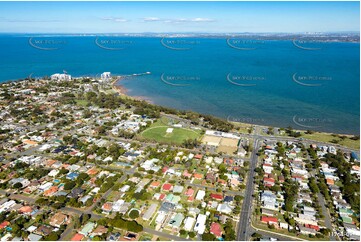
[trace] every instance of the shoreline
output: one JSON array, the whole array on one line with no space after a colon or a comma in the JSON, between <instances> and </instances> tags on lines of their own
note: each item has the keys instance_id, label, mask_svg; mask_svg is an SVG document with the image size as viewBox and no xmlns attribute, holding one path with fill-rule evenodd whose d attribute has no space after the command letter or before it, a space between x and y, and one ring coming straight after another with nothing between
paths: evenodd
<instances>
[{"instance_id":1,"label":"shoreline","mask_svg":"<svg viewBox=\"0 0 361 242\"><path fill-rule=\"evenodd\" d=\"M119 83L122 80L127 76L117 76L117 79L112 82L111 87L112 85L112 90L119 94L119 95L124 96L128 98L135 99L135 100L144 101L150 104L155 105L153 101L149 98L145 96L130 96L128 93L129 90ZM145 73L129 75L130 76L137 76L145 74L149 74L151 73L149 72Z\"/></svg>"},{"instance_id":2,"label":"shoreline","mask_svg":"<svg viewBox=\"0 0 361 242\"><path fill-rule=\"evenodd\" d=\"M133 99L141 101L144 101L152 105L158 105L148 98L144 96L130 96L128 93L128 89L123 86L123 85L119 84L120 81L126 77L127 76L118 76L116 80L112 82L112 89L120 95ZM261 125L253 123L249 123L233 121L228 121L231 123L235 125L251 126L255 126L263 128L268 127L270 126L265 125ZM324 134L333 136L331 135L335 134L341 136L353 137L357 135L351 134L333 133L329 132L313 130L316 133ZM301 132L306 132L307 130L295 128L293 128L294 131ZM271 126L271 127L280 129L281 127ZM213 116L219 118L218 116L212 115ZM163 105L159 105L157 106L161 106ZM286 127L283 128L286 129Z\"/></svg>"}]
</instances>

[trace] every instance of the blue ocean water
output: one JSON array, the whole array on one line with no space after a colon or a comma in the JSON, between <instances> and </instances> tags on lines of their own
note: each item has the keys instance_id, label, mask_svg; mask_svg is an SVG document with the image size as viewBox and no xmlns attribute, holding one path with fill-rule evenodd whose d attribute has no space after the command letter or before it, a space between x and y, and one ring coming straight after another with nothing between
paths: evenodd
<instances>
[{"instance_id":1,"label":"blue ocean water","mask_svg":"<svg viewBox=\"0 0 361 242\"><path fill-rule=\"evenodd\" d=\"M148 72L152 74L123 79L120 83L128 89L128 94L134 96L142 96L159 105L211 114L230 120L282 127L291 126L298 129L310 129L336 133L359 134L360 111L360 47L359 43L327 43L307 44L315 49L307 49L297 48L292 41L272 41L252 42L232 41L234 48L228 44L226 39L218 38L183 39L168 39L140 37L131 37L61 36L35 37L20 35L0 35L0 82L15 80L29 76L38 77L66 71L73 76L91 75L95 76L105 71L109 71L117 75Z\"/></svg>"}]
</instances>

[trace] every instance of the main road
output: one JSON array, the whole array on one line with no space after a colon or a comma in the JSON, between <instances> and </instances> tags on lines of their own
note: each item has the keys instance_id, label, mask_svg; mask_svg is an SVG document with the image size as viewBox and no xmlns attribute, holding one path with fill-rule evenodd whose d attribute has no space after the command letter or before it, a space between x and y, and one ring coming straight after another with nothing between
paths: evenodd
<instances>
[{"instance_id":1,"label":"main road","mask_svg":"<svg viewBox=\"0 0 361 242\"><path fill-rule=\"evenodd\" d=\"M254 178L255 170L258 160L257 151L258 153L259 140L255 138L253 150L251 156L250 168L247 180L247 182L244 200L243 199L242 209L240 214L240 218L238 223L237 236L237 241L244 241L248 240L250 234L249 227L251 219L252 209L253 196L254 186Z\"/></svg>"}]
</instances>

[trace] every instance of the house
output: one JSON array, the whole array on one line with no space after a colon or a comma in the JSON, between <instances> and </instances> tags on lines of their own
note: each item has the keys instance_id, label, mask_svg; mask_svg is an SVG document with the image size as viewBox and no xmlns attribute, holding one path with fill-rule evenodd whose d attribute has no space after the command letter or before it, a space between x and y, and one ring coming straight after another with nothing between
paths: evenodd
<instances>
[{"instance_id":1,"label":"house","mask_svg":"<svg viewBox=\"0 0 361 242\"><path fill-rule=\"evenodd\" d=\"M182 192L184 188L183 186L175 185L173 189L173 192L176 193L182 193Z\"/></svg>"},{"instance_id":2,"label":"house","mask_svg":"<svg viewBox=\"0 0 361 242\"><path fill-rule=\"evenodd\" d=\"M223 200L223 202L231 204L233 203L234 197L232 196L226 196Z\"/></svg>"},{"instance_id":3,"label":"house","mask_svg":"<svg viewBox=\"0 0 361 242\"><path fill-rule=\"evenodd\" d=\"M10 225L10 222L6 221L2 222L0 225L0 229L3 229L9 225Z\"/></svg>"},{"instance_id":4,"label":"house","mask_svg":"<svg viewBox=\"0 0 361 242\"><path fill-rule=\"evenodd\" d=\"M229 204L225 203L221 203L223 204L219 204L217 208L217 211L222 213L229 214L233 211L233 207L229 206Z\"/></svg>"},{"instance_id":5,"label":"house","mask_svg":"<svg viewBox=\"0 0 361 242\"><path fill-rule=\"evenodd\" d=\"M78 187L77 188L73 188L71 192L68 196L69 197L73 198L77 198L83 194L84 192L84 190L82 188Z\"/></svg>"},{"instance_id":6,"label":"house","mask_svg":"<svg viewBox=\"0 0 361 242\"><path fill-rule=\"evenodd\" d=\"M210 196L212 199L222 201L223 199L223 195L219 194L217 194L211 193Z\"/></svg>"},{"instance_id":7,"label":"house","mask_svg":"<svg viewBox=\"0 0 361 242\"><path fill-rule=\"evenodd\" d=\"M261 222L266 223L272 225L278 225L278 219L274 217L266 216L261 216Z\"/></svg>"},{"instance_id":8,"label":"house","mask_svg":"<svg viewBox=\"0 0 361 242\"><path fill-rule=\"evenodd\" d=\"M60 228L60 226L66 223L67 223L68 219L68 215L66 215L60 212L59 212L55 214L50 218L50 220L49 224L55 227Z\"/></svg>"},{"instance_id":9,"label":"house","mask_svg":"<svg viewBox=\"0 0 361 242\"><path fill-rule=\"evenodd\" d=\"M168 226L172 227L174 229L179 229L181 224L182 224L183 218L184 220L184 215L182 213L178 213L171 217L171 218L168 223Z\"/></svg>"},{"instance_id":10,"label":"house","mask_svg":"<svg viewBox=\"0 0 361 242\"><path fill-rule=\"evenodd\" d=\"M205 226L206 221L207 217L206 215L202 214L198 214L196 222L194 227L194 231L197 232L199 233L197 234L203 234L205 230L206 227Z\"/></svg>"},{"instance_id":11,"label":"house","mask_svg":"<svg viewBox=\"0 0 361 242\"><path fill-rule=\"evenodd\" d=\"M50 234L53 230L54 228L50 226L44 225L42 225L36 229L36 233L42 235L42 236L46 236Z\"/></svg>"},{"instance_id":12,"label":"house","mask_svg":"<svg viewBox=\"0 0 361 242\"><path fill-rule=\"evenodd\" d=\"M279 225L280 228L283 229L287 229L288 231L289 227L288 223L286 223L280 222Z\"/></svg>"},{"instance_id":13,"label":"house","mask_svg":"<svg viewBox=\"0 0 361 242\"><path fill-rule=\"evenodd\" d=\"M203 179L203 174L198 173L194 173L194 175L193 175L195 179L199 179L197 180L202 179Z\"/></svg>"},{"instance_id":14,"label":"house","mask_svg":"<svg viewBox=\"0 0 361 242\"><path fill-rule=\"evenodd\" d=\"M201 154L197 154L193 157L196 159L201 160L203 157L203 155Z\"/></svg>"},{"instance_id":15,"label":"house","mask_svg":"<svg viewBox=\"0 0 361 242\"><path fill-rule=\"evenodd\" d=\"M118 241L121 235L118 231L117 233L113 233L108 236L107 241Z\"/></svg>"},{"instance_id":16,"label":"house","mask_svg":"<svg viewBox=\"0 0 361 242\"><path fill-rule=\"evenodd\" d=\"M144 218L142 219L146 221L150 220L156 211L157 209L157 204L151 204L147 211L144 214L142 218Z\"/></svg>"},{"instance_id":17,"label":"house","mask_svg":"<svg viewBox=\"0 0 361 242\"><path fill-rule=\"evenodd\" d=\"M71 172L67 174L66 177L67 179L71 180L75 180L79 175L79 174L75 172Z\"/></svg>"},{"instance_id":18,"label":"house","mask_svg":"<svg viewBox=\"0 0 361 242\"><path fill-rule=\"evenodd\" d=\"M71 239L71 241L82 241L85 236L82 234L76 233Z\"/></svg>"},{"instance_id":19,"label":"house","mask_svg":"<svg viewBox=\"0 0 361 242\"><path fill-rule=\"evenodd\" d=\"M124 193L128 191L129 191L130 187L129 185L125 185L119 190Z\"/></svg>"},{"instance_id":20,"label":"house","mask_svg":"<svg viewBox=\"0 0 361 242\"><path fill-rule=\"evenodd\" d=\"M39 241L43 238L42 237L41 235L31 233L28 237L28 240L31 241Z\"/></svg>"},{"instance_id":21,"label":"house","mask_svg":"<svg viewBox=\"0 0 361 242\"><path fill-rule=\"evenodd\" d=\"M83 197L78 201L82 202L83 205L85 205L85 204L88 200L92 198L90 195L87 195Z\"/></svg>"},{"instance_id":22,"label":"house","mask_svg":"<svg viewBox=\"0 0 361 242\"><path fill-rule=\"evenodd\" d=\"M195 218L191 217L187 217L184 221L184 230L188 231L192 231L193 226L195 221Z\"/></svg>"},{"instance_id":23,"label":"house","mask_svg":"<svg viewBox=\"0 0 361 242\"><path fill-rule=\"evenodd\" d=\"M216 182L216 178L217 179L215 174L212 172L211 173L207 173L206 175L206 179L207 181L212 183Z\"/></svg>"},{"instance_id":24,"label":"house","mask_svg":"<svg viewBox=\"0 0 361 242\"><path fill-rule=\"evenodd\" d=\"M182 175L186 178L191 178L192 176L191 172L190 174L187 170L185 170Z\"/></svg>"},{"instance_id":25,"label":"house","mask_svg":"<svg viewBox=\"0 0 361 242\"><path fill-rule=\"evenodd\" d=\"M274 210L266 209L267 208L262 208L262 214L266 215L267 216L272 216L270 217L274 216Z\"/></svg>"},{"instance_id":26,"label":"house","mask_svg":"<svg viewBox=\"0 0 361 242\"><path fill-rule=\"evenodd\" d=\"M193 196L194 192L195 191L191 188L189 188L185 193L186 196Z\"/></svg>"},{"instance_id":27,"label":"house","mask_svg":"<svg viewBox=\"0 0 361 242\"><path fill-rule=\"evenodd\" d=\"M83 235L86 236L94 229L95 225L96 224L92 222L88 222L82 229L82 230L78 233Z\"/></svg>"},{"instance_id":28,"label":"house","mask_svg":"<svg viewBox=\"0 0 361 242\"><path fill-rule=\"evenodd\" d=\"M106 233L107 233L108 229L105 227L101 225L100 225L92 232L91 232L90 236L94 237L95 236L100 236Z\"/></svg>"},{"instance_id":29,"label":"house","mask_svg":"<svg viewBox=\"0 0 361 242\"><path fill-rule=\"evenodd\" d=\"M173 189L173 185L169 183L165 183L164 185L163 183L162 190L165 191L172 191Z\"/></svg>"},{"instance_id":30,"label":"house","mask_svg":"<svg viewBox=\"0 0 361 242\"><path fill-rule=\"evenodd\" d=\"M299 228L301 234L308 235L316 235L316 233L317 233L315 229L305 227L300 225Z\"/></svg>"},{"instance_id":31,"label":"house","mask_svg":"<svg viewBox=\"0 0 361 242\"><path fill-rule=\"evenodd\" d=\"M352 224L353 222L352 223L352 218L351 218L347 216L342 216L341 218L343 223L346 224L344 223Z\"/></svg>"},{"instance_id":32,"label":"house","mask_svg":"<svg viewBox=\"0 0 361 242\"><path fill-rule=\"evenodd\" d=\"M215 235L216 238L220 238L222 235L222 229L220 224L215 222L213 222L210 227L210 234L211 232L214 236Z\"/></svg>"},{"instance_id":33,"label":"house","mask_svg":"<svg viewBox=\"0 0 361 242\"><path fill-rule=\"evenodd\" d=\"M272 178L264 178L263 181L264 185L268 187L270 187L274 186L275 182L276 181Z\"/></svg>"},{"instance_id":34,"label":"house","mask_svg":"<svg viewBox=\"0 0 361 242\"><path fill-rule=\"evenodd\" d=\"M199 190L197 193L195 200L196 199L197 200L201 200L202 201L203 200L205 195L205 191L203 190Z\"/></svg>"},{"instance_id":35,"label":"house","mask_svg":"<svg viewBox=\"0 0 361 242\"><path fill-rule=\"evenodd\" d=\"M51 187L47 190L44 192L44 196L53 196L58 190L58 186L53 186Z\"/></svg>"},{"instance_id":36,"label":"house","mask_svg":"<svg viewBox=\"0 0 361 242\"><path fill-rule=\"evenodd\" d=\"M107 202L103 204L102 209L104 213L110 213L112 210L112 206L114 205L110 202Z\"/></svg>"},{"instance_id":37,"label":"house","mask_svg":"<svg viewBox=\"0 0 361 242\"><path fill-rule=\"evenodd\" d=\"M22 206L19 210L18 208L18 212L24 214L28 215L32 213L33 210L31 206Z\"/></svg>"},{"instance_id":38,"label":"house","mask_svg":"<svg viewBox=\"0 0 361 242\"><path fill-rule=\"evenodd\" d=\"M51 173L48 173L48 176L55 177L59 172L59 170L54 169L49 172Z\"/></svg>"},{"instance_id":39,"label":"house","mask_svg":"<svg viewBox=\"0 0 361 242\"><path fill-rule=\"evenodd\" d=\"M154 189L159 187L160 186L160 182L158 181L154 181L150 184L150 188Z\"/></svg>"},{"instance_id":40,"label":"house","mask_svg":"<svg viewBox=\"0 0 361 242\"><path fill-rule=\"evenodd\" d=\"M122 206L125 202L124 200L118 200L112 204L112 206L111 210L115 212L119 212L120 211ZM106 210L109 209L109 205L108 208L106 208L107 206L105 208Z\"/></svg>"},{"instance_id":41,"label":"house","mask_svg":"<svg viewBox=\"0 0 361 242\"><path fill-rule=\"evenodd\" d=\"M7 232L4 236L1 237L0 241L8 241L13 237L12 234L11 234Z\"/></svg>"}]
</instances>

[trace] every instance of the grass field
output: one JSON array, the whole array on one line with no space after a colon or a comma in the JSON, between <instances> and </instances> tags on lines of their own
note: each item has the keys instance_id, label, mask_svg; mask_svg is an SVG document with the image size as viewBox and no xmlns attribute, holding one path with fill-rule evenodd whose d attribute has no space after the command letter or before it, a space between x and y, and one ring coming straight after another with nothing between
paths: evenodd
<instances>
[{"instance_id":1,"label":"grass field","mask_svg":"<svg viewBox=\"0 0 361 242\"><path fill-rule=\"evenodd\" d=\"M78 99L75 100L77 105L81 106L85 106L83 107L87 106L88 102L89 101Z\"/></svg>"},{"instance_id":2,"label":"grass field","mask_svg":"<svg viewBox=\"0 0 361 242\"><path fill-rule=\"evenodd\" d=\"M348 138L343 139L343 140L337 137L335 137L331 134L327 133L322 133L316 132L312 134L305 134L303 133L301 137L317 141L326 142L331 142L331 140L337 140L339 141L338 144L344 146L354 149L360 150L360 140L353 140L348 137Z\"/></svg>"},{"instance_id":3,"label":"grass field","mask_svg":"<svg viewBox=\"0 0 361 242\"><path fill-rule=\"evenodd\" d=\"M189 139L197 139L200 137L200 133L194 130L187 129L181 128L173 128L173 132L171 133L166 133L166 130L170 127L168 126L157 126L155 127L151 127L147 129L141 133L141 137L146 138L144 139L154 140L158 142L167 143L172 143L181 144L184 140Z\"/></svg>"},{"instance_id":4,"label":"grass field","mask_svg":"<svg viewBox=\"0 0 361 242\"><path fill-rule=\"evenodd\" d=\"M148 140L152 140L163 143L170 143L181 144L184 140L189 139L198 139L201 135L201 131L199 130L195 130L183 128L178 128L172 127L168 125L169 121L167 118L163 117L159 119L154 123L147 129L140 133L140 137L144 138ZM166 132L168 128L173 128L173 132L169 133Z\"/></svg>"}]
</instances>

